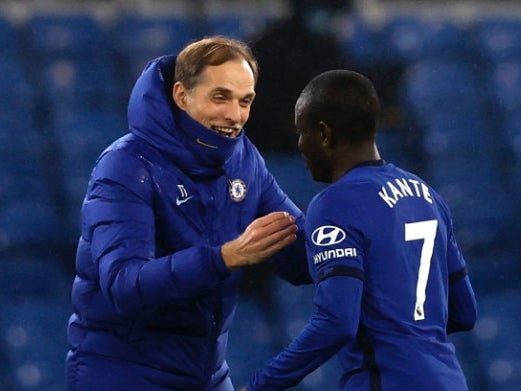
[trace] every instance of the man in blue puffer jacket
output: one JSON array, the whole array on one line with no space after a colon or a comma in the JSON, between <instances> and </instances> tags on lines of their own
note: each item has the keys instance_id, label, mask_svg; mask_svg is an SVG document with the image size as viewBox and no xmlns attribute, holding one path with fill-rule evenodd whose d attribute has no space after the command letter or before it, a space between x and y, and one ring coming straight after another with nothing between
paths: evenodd
<instances>
[{"instance_id":1,"label":"man in blue puffer jacket","mask_svg":"<svg viewBox=\"0 0 521 391\"><path fill-rule=\"evenodd\" d=\"M77 253L77 273L72 290L74 313L69 321L68 338L70 346L66 366L67 389L71 391L184 390L233 391L225 356L228 332L234 315L242 266L267 261L278 275L295 284L309 283L303 236L303 214L280 189L257 150L244 134L243 127L248 118L258 74L257 64L248 47L240 42L220 37L211 37L190 44L177 56L161 57L149 63L133 88L128 109L130 133L115 142L102 153L93 170L82 209L82 228Z\"/></svg>"}]
</instances>

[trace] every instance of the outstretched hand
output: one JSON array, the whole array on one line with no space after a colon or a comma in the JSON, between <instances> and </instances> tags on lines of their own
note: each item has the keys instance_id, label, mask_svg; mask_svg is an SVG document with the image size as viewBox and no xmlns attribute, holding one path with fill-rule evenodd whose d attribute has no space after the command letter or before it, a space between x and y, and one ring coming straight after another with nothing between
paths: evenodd
<instances>
[{"instance_id":1,"label":"outstretched hand","mask_svg":"<svg viewBox=\"0 0 521 391\"><path fill-rule=\"evenodd\" d=\"M296 240L296 233L298 229L295 223L295 218L286 212L272 212L272 213L254 220L239 237L222 245L221 252L224 261L226 265L230 270L234 270L242 266L256 264L261 262L270 257L278 251Z\"/></svg>"}]
</instances>

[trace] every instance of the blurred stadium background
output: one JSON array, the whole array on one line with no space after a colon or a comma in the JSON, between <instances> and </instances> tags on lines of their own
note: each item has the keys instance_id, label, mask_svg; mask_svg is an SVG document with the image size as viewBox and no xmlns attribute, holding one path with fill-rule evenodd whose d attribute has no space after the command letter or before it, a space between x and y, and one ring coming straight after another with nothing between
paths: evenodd
<instances>
[{"instance_id":1,"label":"blurred stadium background","mask_svg":"<svg viewBox=\"0 0 521 391\"><path fill-rule=\"evenodd\" d=\"M37 1L0 1L0 253L0 391L25 390L55 391L63 389L63 365L66 349L65 327L71 311L69 297L74 265L74 248L78 235L79 211L90 170L100 150L126 130L126 102L133 82L149 58L176 51L193 38L218 33L248 40L291 13L287 0L225 1L98 0L82 1L41 0ZM479 302L479 319L474 331L452 337L473 391L521 391L520 197L521 193L521 1L360 1L333 26L342 50L348 52L354 68L369 69L377 63L382 71L398 66L403 70L397 84L395 105L402 119L383 125L379 140L385 159L418 172L446 197L452 209L458 237L466 256ZM272 303L267 307L248 294L241 299L231 337L229 359L236 387L243 385L251 372L298 333L312 311L312 288L295 288L271 279ZM277 151L276 139L273 148L264 152L269 167L292 198L304 209L319 186L311 181L297 154ZM307 378L296 390L335 390L335 358Z\"/></svg>"}]
</instances>

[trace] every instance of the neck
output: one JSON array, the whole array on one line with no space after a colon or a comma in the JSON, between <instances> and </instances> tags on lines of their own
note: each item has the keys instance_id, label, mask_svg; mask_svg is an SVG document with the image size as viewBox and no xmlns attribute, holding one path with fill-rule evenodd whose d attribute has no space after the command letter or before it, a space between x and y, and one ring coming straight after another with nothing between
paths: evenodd
<instances>
[{"instance_id":1,"label":"neck","mask_svg":"<svg viewBox=\"0 0 521 391\"><path fill-rule=\"evenodd\" d=\"M338 180L354 167L366 161L379 160L381 159L377 146L373 143L366 146L350 146L340 152L342 156L337 159L339 163L333 168L332 175L332 182L336 182Z\"/></svg>"}]
</instances>

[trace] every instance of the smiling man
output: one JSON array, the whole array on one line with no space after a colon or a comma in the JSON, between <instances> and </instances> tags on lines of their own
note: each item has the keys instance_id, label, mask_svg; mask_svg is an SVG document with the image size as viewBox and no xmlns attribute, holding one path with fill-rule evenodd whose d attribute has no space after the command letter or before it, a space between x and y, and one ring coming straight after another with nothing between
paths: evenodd
<instances>
[{"instance_id":1,"label":"smiling man","mask_svg":"<svg viewBox=\"0 0 521 391\"><path fill-rule=\"evenodd\" d=\"M190 71L185 69L188 59L184 59L183 52L178 60L178 66L176 72L176 82L173 88L173 98L178 107L186 112L194 119L206 127L224 136L234 138L238 137L249 116L251 105L255 96L254 88L257 75L256 67L243 58L233 59L221 64L206 67L197 80L195 85L192 78L185 76Z\"/></svg>"},{"instance_id":2,"label":"smiling man","mask_svg":"<svg viewBox=\"0 0 521 391\"><path fill-rule=\"evenodd\" d=\"M93 170L82 209L82 229L76 258L77 274L72 291L74 311L69 323L68 334L70 349L67 359L67 389L78 391L138 391L183 390L234 391L225 357L229 329L234 315L239 284L244 266L267 261L278 275L295 284L310 283L305 256L302 213L285 195L266 168L263 159L244 133L243 127L248 120L258 74L257 64L248 47L241 42L221 37L211 37L190 44L176 56L165 56L150 62L134 86L128 107L129 133L115 142L102 153Z\"/></svg>"}]
</instances>

